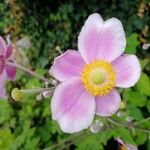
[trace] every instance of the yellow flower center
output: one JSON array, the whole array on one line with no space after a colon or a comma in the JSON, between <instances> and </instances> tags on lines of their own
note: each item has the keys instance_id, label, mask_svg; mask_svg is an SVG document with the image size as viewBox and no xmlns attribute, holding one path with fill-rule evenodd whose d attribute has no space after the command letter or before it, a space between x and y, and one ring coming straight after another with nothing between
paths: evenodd
<instances>
[{"instance_id":1,"label":"yellow flower center","mask_svg":"<svg viewBox=\"0 0 150 150\"><path fill-rule=\"evenodd\" d=\"M84 86L87 90L88 91L94 96L102 96L108 94L113 87L115 86L116 80L116 74L111 64L108 62L104 60L97 60L91 63L86 65L84 68L81 76L82 82Z\"/></svg>"}]
</instances>

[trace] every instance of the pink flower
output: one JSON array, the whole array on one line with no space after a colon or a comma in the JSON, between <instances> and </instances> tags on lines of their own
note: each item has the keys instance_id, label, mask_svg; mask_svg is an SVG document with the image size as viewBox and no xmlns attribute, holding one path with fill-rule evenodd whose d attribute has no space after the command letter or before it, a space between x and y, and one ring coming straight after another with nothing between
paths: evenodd
<instances>
[{"instance_id":1,"label":"pink flower","mask_svg":"<svg viewBox=\"0 0 150 150\"><path fill-rule=\"evenodd\" d=\"M99 14L91 14L88 18L83 26L78 38L78 47L79 51L73 50L69 50L62 55L58 57L54 60L54 65L51 67L50 72L53 76L61 82L57 87L54 92L51 103L52 118L58 122L61 128L64 132L71 133L78 132L89 127L93 120L95 114L102 116L110 116L116 112L119 108L119 105L121 100L120 96L115 87L120 87L127 88L135 85L138 80L140 76L140 65L138 60L135 55L122 55L125 49L126 45L126 40L124 31L123 27L121 23L118 19L114 18L104 21Z\"/></svg>"},{"instance_id":2,"label":"pink flower","mask_svg":"<svg viewBox=\"0 0 150 150\"><path fill-rule=\"evenodd\" d=\"M2 37L0 35L0 98L6 98L6 91L5 86L7 78L10 80L14 80L15 78L16 72L16 68L12 66L8 65L7 66L7 62L10 62L8 61L12 62L12 52L13 48L11 44L6 45L6 44Z\"/></svg>"}]
</instances>

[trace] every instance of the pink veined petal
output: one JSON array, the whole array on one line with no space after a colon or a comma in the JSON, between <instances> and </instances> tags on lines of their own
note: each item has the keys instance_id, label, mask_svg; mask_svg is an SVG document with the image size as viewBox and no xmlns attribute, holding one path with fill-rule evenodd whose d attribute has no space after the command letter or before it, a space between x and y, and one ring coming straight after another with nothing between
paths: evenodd
<instances>
[{"instance_id":1,"label":"pink veined petal","mask_svg":"<svg viewBox=\"0 0 150 150\"><path fill-rule=\"evenodd\" d=\"M17 71L16 67L10 66L11 65L6 65L5 67L8 78L8 79L13 80L15 80L16 72Z\"/></svg>"},{"instance_id":2,"label":"pink veined petal","mask_svg":"<svg viewBox=\"0 0 150 150\"><path fill-rule=\"evenodd\" d=\"M89 63L95 60L102 59L106 60L110 62L117 58L119 56L124 52L126 44L126 42L124 30L121 22L116 18L112 18L105 21L103 21L103 20L99 14L91 14L86 21L84 26L83 26L79 36L78 39L78 47L81 54L84 59L87 63Z\"/></svg>"},{"instance_id":3,"label":"pink veined petal","mask_svg":"<svg viewBox=\"0 0 150 150\"><path fill-rule=\"evenodd\" d=\"M6 88L5 87L7 76L5 71L4 70L2 74L0 74L0 98L6 98L7 97L6 94Z\"/></svg>"},{"instance_id":4,"label":"pink veined petal","mask_svg":"<svg viewBox=\"0 0 150 150\"><path fill-rule=\"evenodd\" d=\"M4 58L1 54L0 59L0 76L1 74L4 70L5 64Z\"/></svg>"},{"instance_id":5,"label":"pink veined petal","mask_svg":"<svg viewBox=\"0 0 150 150\"><path fill-rule=\"evenodd\" d=\"M104 96L98 97L95 98L96 104L96 114L100 116L111 116L113 114L119 109L121 98L118 92L116 91L118 90L113 89L109 94Z\"/></svg>"},{"instance_id":6,"label":"pink veined petal","mask_svg":"<svg viewBox=\"0 0 150 150\"><path fill-rule=\"evenodd\" d=\"M136 56L134 55L123 55L119 57L114 61L112 63L114 69L115 69L117 77L116 86L119 87L127 88L135 85L135 83L139 80L141 69L139 62Z\"/></svg>"},{"instance_id":7,"label":"pink veined petal","mask_svg":"<svg viewBox=\"0 0 150 150\"><path fill-rule=\"evenodd\" d=\"M65 82L63 82L55 89L54 94L51 101L52 118L55 120L57 120L63 132L70 133L78 132L89 127L93 120L95 112L95 102L94 97L89 94L84 88L79 78L72 78L72 79Z\"/></svg>"},{"instance_id":8,"label":"pink veined petal","mask_svg":"<svg viewBox=\"0 0 150 150\"><path fill-rule=\"evenodd\" d=\"M13 48L11 43L7 45L6 52L6 59L11 58L9 57L13 54L12 53Z\"/></svg>"},{"instance_id":9,"label":"pink veined petal","mask_svg":"<svg viewBox=\"0 0 150 150\"><path fill-rule=\"evenodd\" d=\"M1 55L5 56L6 50L6 45L4 40L0 35L0 55Z\"/></svg>"},{"instance_id":10,"label":"pink veined petal","mask_svg":"<svg viewBox=\"0 0 150 150\"><path fill-rule=\"evenodd\" d=\"M74 50L69 50L67 51L63 54L60 56L56 58L55 57L54 64L50 69L49 72L57 79L60 81L64 81L69 79L70 78L75 77L79 77L81 75L83 67L84 67L85 63L81 56L79 52Z\"/></svg>"}]
</instances>

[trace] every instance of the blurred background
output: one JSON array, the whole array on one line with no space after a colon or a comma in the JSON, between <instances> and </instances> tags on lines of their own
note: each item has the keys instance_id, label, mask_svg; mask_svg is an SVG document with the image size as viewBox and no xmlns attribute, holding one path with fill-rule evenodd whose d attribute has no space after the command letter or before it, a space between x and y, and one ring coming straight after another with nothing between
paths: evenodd
<instances>
[{"instance_id":1,"label":"blurred background","mask_svg":"<svg viewBox=\"0 0 150 150\"><path fill-rule=\"evenodd\" d=\"M105 20L111 17L115 17L122 21L125 30L127 41L127 47L125 53L135 54L139 57L142 68L142 73L139 82L132 88L121 90L122 98L127 106L121 109L117 114L112 117L122 122L126 121L130 122L139 121L150 116L150 40L150 30L149 26L150 20L150 0L69 0L19 0L0 0L0 35L7 39L11 39L14 45L14 55L17 62L31 69L44 76L49 77L48 70L56 56L70 48L77 49L77 39L80 31L87 17L94 12L100 13ZM21 101L17 102L10 97L8 101L4 100L0 100L0 150L35 150L39 149L50 150L67 150L71 149L82 150L118 150L118 143L114 140L118 137L122 138L125 142L138 145L139 150L150 150L150 134L137 130L128 129L121 127L110 126L106 128L99 130L99 132L94 134L89 129L77 134L64 134L60 129L57 123L51 119L50 102L50 98L38 99L36 94L29 94L22 97ZM20 89L28 89L45 86L42 82L18 70L17 78L16 81L7 83L7 92L10 96L12 89L16 87ZM140 123L140 127L150 129L150 121L148 120Z\"/></svg>"}]
</instances>

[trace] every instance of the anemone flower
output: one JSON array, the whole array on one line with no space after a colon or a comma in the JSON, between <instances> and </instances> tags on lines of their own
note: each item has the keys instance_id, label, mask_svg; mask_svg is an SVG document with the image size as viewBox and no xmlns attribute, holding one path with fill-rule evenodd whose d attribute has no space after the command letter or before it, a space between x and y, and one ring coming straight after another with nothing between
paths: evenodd
<instances>
[{"instance_id":1,"label":"anemone flower","mask_svg":"<svg viewBox=\"0 0 150 150\"><path fill-rule=\"evenodd\" d=\"M16 79L15 78L16 72L16 68L7 64L7 62L11 62L13 61L12 54L13 47L12 46L10 42L7 46L6 44L2 37L0 35L0 98L6 98L6 91L5 86L7 79L12 80Z\"/></svg>"},{"instance_id":2,"label":"anemone flower","mask_svg":"<svg viewBox=\"0 0 150 150\"><path fill-rule=\"evenodd\" d=\"M126 46L126 40L124 30L122 24L118 19L114 18L109 19L105 21L102 18L99 14L95 13L95 14L90 15L83 26L78 38L78 47L79 51L73 50L69 50L55 59L53 65L49 71L60 83L55 90L51 102L52 118L58 122L62 130L67 133L71 133L78 132L89 127L93 121L94 117L94 113L100 116L110 116L116 112L119 108L119 105L121 100L120 96L115 87L127 88L135 85L138 80L140 76L140 65L138 60L135 55L129 55L123 54Z\"/></svg>"}]
</instances>

